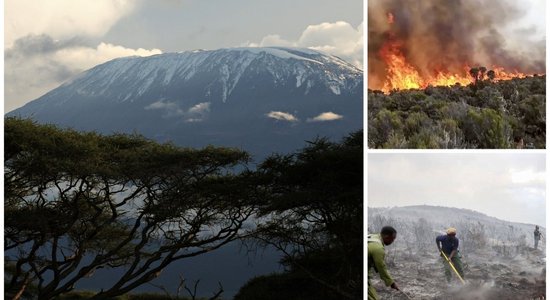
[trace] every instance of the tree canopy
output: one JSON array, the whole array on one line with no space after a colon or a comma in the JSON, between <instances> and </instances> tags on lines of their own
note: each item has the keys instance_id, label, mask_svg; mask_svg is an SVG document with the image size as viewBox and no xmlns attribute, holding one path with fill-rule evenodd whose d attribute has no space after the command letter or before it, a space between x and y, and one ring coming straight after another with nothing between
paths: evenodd
<instances>
[{"instance_id":1,"label":"tree canopy","mask_svg":"<svg viewBox=\"0 0 550 300\"><path fill-rule=\"evenodd\" d=\"M261 206L261 213L267 220L259 225L255 237L261 244L274 246L284 254L283 263L287 268L286 274L256 278L241 290L235 299L256 299L261 295L273 295L269 299L362 299L362 289L363 167L363 136L361 131L350 135L340 143L329 142L325 139L318 139L294 154L282 155L275 155L267 159L259 166L258 171L264 179L264 185L269 195Z\"/></svg>"},{"instance_id":2,"label":"tree canopy","mask_svg":"<svg viewBox=\"0 0 550 300\"><path fill-rule=\"evenodd\" d=\"M352 133L339 144L320 137L294 154L276 154L264 160L254 170L248 169L249 155L241 150L219 147L192 149L157 143L138 135L117 134L106 136L91 132L85 133L8 117L5 121L5 296L15 300L24 296L39 299L48 299L69 295L79 281L93 275L97 269L108 268L120 270L118 279L86 297L93 299L108 299L126 294L137 287L158 277L170 263L212 251L238 239L250 242L257 246L275 246L282 254L286 273L253 279L239 294L240 299L260 288L265 300L267 290L256 283L278 284L286 292L270 291L274 296L287 295L287 299L308 299L303 295L324 295L324 299L359 299L362 295L362 231L363 132ZM300 283L302 290L294 289Z\"/></svg>"},{"instance_id":3,"label":"tree canopy","mask_svg":"<svg viewBox=\"0 0 550 300\"><path fill-rule=\"evenodd\" d=\"M103 136L96 133L83 133L8 117L5 121L5 255L8 274L6 278L6 294L18 297L31 285L35 286L37 299L48 299L72 290L76 282L92 274L97 268L120 268L124 273L118 280L95 295L94 299L103 299L123 294L157 277L168 264L176 260L195 256L218 248L246 234L244 224L255 212L249 200L247 172L237 174L233 168L246 163L249 158L247 153L233 149L208 147L200 150L182 148L169 144L158 144L137 135L121 135Z\"/></svg>"}]
</instances>

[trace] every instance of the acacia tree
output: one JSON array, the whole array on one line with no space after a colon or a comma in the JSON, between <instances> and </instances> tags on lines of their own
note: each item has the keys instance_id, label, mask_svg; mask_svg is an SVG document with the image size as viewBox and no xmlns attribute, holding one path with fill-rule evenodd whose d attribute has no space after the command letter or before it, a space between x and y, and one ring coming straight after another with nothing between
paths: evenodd
<instances>
[{"instance_id":1,"label":"acacia tree","mask_svg":"<svg viewBox=\"0 0 550 300\"><path fill-rule=\"evenodd\" d=\"M123 270L122 275L95 295L93 299L104 299L123 294L157 277L166 266L177 260L191 257L211 251L247 234L243 224L256 210L249 202L251 182L247 172L236 174L234 167L248 162L248 154L234 149L209 147L199 150L180 148L170 144L158 144L137 135L120 135L102 136L95 133L81 133L71 130L63 130L47 125L37 125L33 121L8 118L5 122L5 256L7 270L5 292L6 298L18 299L33 285L33 298L48 299L70 291L79 280L91 276L98 268L118 268Z\"/></svg>"},{"instance_id":2,"label":"acacia tree","mask_svg":"<svg viewBox=\"0 0 550 300\"><path fill-rule=\"evenodd\" d=\"M258 173L265 180L263 185L269 196L264 199L261 210L264 218L255 237L261 244L274 246L283 253L283 263L289 267L289 273L310 279L310 287L317 293L321 293L324 299L362 299L362 261L363 249L362 245L363 161L363 132L356 132L347 137L342 143L334 143L324 139L318 139L302 150L294 154L286 155L275 155L265 160L258 168ZM238 299L248 299L242 292ZM292 289L290 280L286 290ZM300 289L308 289L303 284ZM298 279L292 276L293 283ZM275 282L280 279L274 278Z\"/></svg>"}]
</instances>

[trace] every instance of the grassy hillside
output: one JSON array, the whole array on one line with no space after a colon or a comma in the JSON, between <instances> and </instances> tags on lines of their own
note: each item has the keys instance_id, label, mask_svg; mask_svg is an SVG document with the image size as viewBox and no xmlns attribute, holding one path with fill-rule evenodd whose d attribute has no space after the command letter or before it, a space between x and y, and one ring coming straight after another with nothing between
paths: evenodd
<instances>
[{"instance_id":1,"label":"grassy hillside","mask_svg":"<svg viewBox=\"0 0 550 300\"><path fill-rule=\"evenodd\" d=\"M483 81L467 86L439 87L429 87L424 90L391 91L388 95L378 91L368 90L368 147L373 148L468 148L497 149L522 148L545 148L546 121L545 106L545 75L497 82Z\"/></svg>"}]
</instances>

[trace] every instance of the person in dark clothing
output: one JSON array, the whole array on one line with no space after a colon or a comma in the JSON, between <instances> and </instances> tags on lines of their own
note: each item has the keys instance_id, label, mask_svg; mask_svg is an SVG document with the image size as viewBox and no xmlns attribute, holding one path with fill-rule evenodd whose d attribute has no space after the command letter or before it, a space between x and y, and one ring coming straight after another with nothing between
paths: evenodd
<instances>
[{"instance_id":1,"label":"person in dark clothing","mask_svg":"<svg viewBox=\"0 0 550 300\"><path fill-rule=\"evenodd\" d=\"M451 227L447 229L447 235L441 235L436 238L436 242L439 252L439 253L443 252L453 264L455 268L462 278L464 278L464 276L461 259L458 248L459 246L459 240L456 236L456 229ZM444 269L447 282L450 283L451 279L451 268L449 264L443 255L444 254L440 254L444 265Z\"/></svg>"},{"instance_id":2,"label":"person in dark clothing","mask_svg":"<svg viewBox=\"0 0 550 300\"><path fill-rule=\"evenodd\" d=\"M542 236L542 233L540 231L538 226L536 225L534 233L534 248L537 249L538 247L538 243L540 240Z\"/></svg>"}]
</instances>

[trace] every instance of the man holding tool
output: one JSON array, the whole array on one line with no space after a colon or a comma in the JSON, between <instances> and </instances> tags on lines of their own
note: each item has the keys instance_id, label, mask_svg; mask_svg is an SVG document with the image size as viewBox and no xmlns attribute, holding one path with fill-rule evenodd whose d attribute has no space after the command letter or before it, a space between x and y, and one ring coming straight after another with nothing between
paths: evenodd
<instances>
[{"instance_id":1,"label":"man holding tool","mask_svg":"<svg viewBox=\"0 0 550 300\"><path fill-rule=\"evenodd\" d=\"M436 242L441 258L442 256L443 261L446 279L449 284L451 280L451 269L458 277L464 285L464 277L461 259L458 249L459 245L459 241L456 235L456 229L451 227L446 230L447 235L441 235L436 238Z\"/></svg>"},{"instance_id":2,"label":"man holding tool","mask_svg":"<svg viewBox=\"0 0 550 300\"><path fill-rule=\"evenodd\" d=\"M390 226L384 226L379 234L368 234L368 266L369 270L368 291L368 300L378 300L379 298L374 287L372 285L370 281L371 273L371 268L378 272L382 281L388 286L399 291L399 288L387 270L385 262L385 246L392 244L396 237L396 230Z\"/></svg>"}]
</instances>

